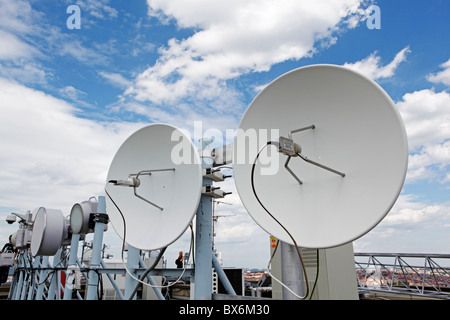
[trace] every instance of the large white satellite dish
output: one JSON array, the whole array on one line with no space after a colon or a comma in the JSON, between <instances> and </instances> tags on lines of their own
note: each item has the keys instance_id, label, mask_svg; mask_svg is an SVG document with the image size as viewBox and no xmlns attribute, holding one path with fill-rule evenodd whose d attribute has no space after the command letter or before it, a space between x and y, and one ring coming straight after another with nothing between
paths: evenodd
<instances>
[{"instance_id":1,"label":"large white satellite dish","mask_svg":"<svg viewBox=\"0 0 450 320\"><path fill-rule=\"evenodd\" d=\"M242 119L235 138L233 163L235 182L239 196L251 216L265 231L283 241L294 244L286 229L300 247L325 248L337 246L355 240L371 230L382 220L392 207L401 191L407 170L408 152L406 132L401 118L388 94L375 82L353 71L335 65L314 65L297 69L282 75L262 90L250 105ZM265 146L268 140L276 142L272 145ZM276 129L283 138L276 137ZM254 156L261 151L260 159ZM257 142L251 137L259 137Z\"/></svg>"},{"instance_id":2,"label":"large white satellite dish","mask_svg":"<svg viewBox=\"0 0 450 320\"><path fill-rule=\"evenodd\" d=\"M110 166L107 178L106 190L109 195L106 199L107 213L115 231L123 240L124 234L124 217L126 226L125 241L130 245L141 250L153 250L165 247L180 237L188 227L193 218L199 204L201 194L202 178L201 162L197 150L189 138L177 128L166 124L152 124L141 129L132 134L122 145L118 150Z\"/></svg>"},{"instance_id":3,"label":"large white satellite dish","mask_svg":"<svg viewBox=\"0 0 450 320\"><path fill-rule=\"evenodd\" d=\"M43 207L37 208L34 213L34 219L30 246L31 252L33 256L54 256L62 244L68 244L71 235L69 231L69 220L65 219L61 211L56 209L49 209Z\"/></svg>"}]
</instances>

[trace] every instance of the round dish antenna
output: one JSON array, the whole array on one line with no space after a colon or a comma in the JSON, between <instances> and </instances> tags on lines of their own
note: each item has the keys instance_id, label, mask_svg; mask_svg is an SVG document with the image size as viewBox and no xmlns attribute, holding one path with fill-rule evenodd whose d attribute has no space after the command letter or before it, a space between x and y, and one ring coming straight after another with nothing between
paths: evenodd
<instances>
[{"instance_id":1,"label":"round dish antenna","mask_svg":"<svg viewBox=\"0 0 450 320\"><path fill-rule=\"evenodd\" d=\"M65 219L61 211L54 209L48 209L41 207L35 210L35 217L33 225L30 248L33 256L51 256L55 255L59 248L70 241L69 223L68 219Z\"/></svg>"},{"instance_id":2,"label":"round dish antenna","mask_svg":"<svg viewBox=\"0 0 450 320\"><path fill-rule=\"evenodd\" d=\"M95 225L91 218L91 214L96 213L97 211L97 202L94 196L88 200L74 204L71 210L70 217L70 223L73 234L86 234L94 232ZM105 228L107 225L105 223Z\"/></svg>"},{"instance_id":3,"label":"round dish antenna","mask_svg":"<svg viewBox=\"0 0 450 320\"><path fill-rule=\"evenodd\" d=\"M197 150L189 138L177 128L164 124L152 124L141 129L132 134L122 145L118 150L110 166L107 178L107 184L105 189L108 195L106 202L108 216L117 234L130 245L136 248L144 250L153 250L165 247L180 237L188 227L193 218L199 204L201 194L202 180L201 162Z\"/></svg>"},{"instance_id":4,"label":"round dish antenna","mask_svg":"<svg viewBox=\"0 0 450 320\"><path fill-rule=\"evenodd\" d=\"M292 244L291 235L299 246L311 248L328 248L348 243L367 233L381 221L393 206L401 191L407 170L408 154L407 138L403 122L388 94L376 83L360 74L340 66L328 65L315 65L297 69L282 75L262 90L249 106L242 119L235 138L233 163L236 187L241 200L251 216L265 231L283 241Z\"/></svg>"}]
</instances>

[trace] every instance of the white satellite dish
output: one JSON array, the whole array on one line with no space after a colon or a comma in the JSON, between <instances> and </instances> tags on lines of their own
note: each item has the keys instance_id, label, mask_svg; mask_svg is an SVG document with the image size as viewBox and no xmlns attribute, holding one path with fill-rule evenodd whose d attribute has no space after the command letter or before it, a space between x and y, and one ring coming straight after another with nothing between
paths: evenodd
<instances>
[{"instance_id":1,"label":"white satellite dish","mask_svg":"<svg viewBox=\"0 0 450 320\"><path fill-rule=\"evenodd\" d=\"M65 219L61 211L56 209L48 209L41 207L34 211L34 220L30 246L32 255L35 256L54 256L62 244L67 244L70 240L69 223L68 219Z\"/></svg>"},{"instance_id":2,"label":"white satellite dish","mask_svg":"<svg viewBox=\"0 0 450 320\"><path fill-rule=\"evenodd\" d=\"M268 233L287 243L294 244L286 229L299 246L311 248L326 248L341 245L357 239L371 230L382 220L392 207L401 191L407 170L408 154L407 138L402 120L389 96L379 85L356 72L335 65L315 65L297 69L282 75L262 90L250 105L242 119L235 138L233 166L237 191L250 215ZM246 144L255 129L260 139ZM277 129L282 138L272 135ZM262 150L259 160L254 156ZM275 143L264 147L269 140ZM270 160L276 170L268 164Z\"/></svg>"},{"instance_id":3,"label":"white satellite dish","mask_svg":"<svg viewBox=\"0 0 450 320\"><path fill-rule=\"evenodd\" d=\"M108 216L117 234L123 239L124 235L124 226L123 215L126 227L125 240L129 245L142 250L153 250L165 247L180 237L188 227L196 212L201 196L202 177L201 162L197 150L188 137L175 127L164 124L152 124L141 129L132 134L122 145L118 150L110 166L107 179L106 191L108 195L106 202Z\"/></svg>"}]
</instances>

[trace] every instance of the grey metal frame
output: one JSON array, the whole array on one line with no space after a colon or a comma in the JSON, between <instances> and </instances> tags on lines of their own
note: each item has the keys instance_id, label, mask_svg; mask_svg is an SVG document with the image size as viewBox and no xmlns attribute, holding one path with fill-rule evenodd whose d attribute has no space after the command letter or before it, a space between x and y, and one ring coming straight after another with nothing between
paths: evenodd
<instances>
[{"instance_id":1,"label":"grey metal frame","mask_svg":"<svg viewBox=\"0 0 450 320\"><path fill-rule=\"evenodd\" d=\"M66 281L64 286L59 273L64 272L68 280L73 275L74 269L78 267L86 279L86 290L84 300L99 300L98 292L101 275L105 273L120 299L128 299L137 283L136 278L141 276L146 270L145 264L140 257L141 251L129 246L126 268L107 268L102 256L104 226L107 222L105 196L99 196L97 212L94 219L95 225L91 262L89 267L82 264L77 256L80 239L79 235L74 235L70 245L61 247L53 258L53 266L48 265L48 257L32 257L29 249L21 249L18 256L14 279L11 285L9 299L14 300L36 299L55 300L71 300L75 291L76 299L83 299L79 291ZM179 269L157 268L148 273L147 278L154 286L152 276L177 277L183 276L190 277L195 284L194 299L212 299L212 269L214 268L230 296L236 296L234 291L212 249L213 245L212 228L213 220L212 213L213 203L211 195L202 195L197 215L197 225L195 253L196 260L194 268ZM125 292L123 294L114 279L112 274L126 274ZM211 140L199 140L201 151L210 147ZM160 288L154 287L158 299L164 299ZM212 163L207 162L202 157L202 168L212 167ZM213 184L211 179L203 178L203 184ZM140 174L151 174L151 170L139 172L136 177ZM164 169L152 171L172 171L175 169ZM133 274L134 278L129 275L128 271Z\"/></svg>"},{"instance_id":2,"label":"grey metal frame","mask_svg":"<svg viewBox=\"0 0 450 320\"><path fill-rule=\"evenodd\" d=\"M357 273L358 288L360 292L378 292L398 294L405 294L433 298L446 299L450 299L450 267L448 267L440 266L444 263L450 266L450 255L442 254L424 254L394 253L355 253L355 265ZM376 284L372 285L367 284L369 279L375 280ZM419 260L422 265L413 264L411 260ZM444 262L438 263L438 259Z\"/></svg>"}]
</instances>

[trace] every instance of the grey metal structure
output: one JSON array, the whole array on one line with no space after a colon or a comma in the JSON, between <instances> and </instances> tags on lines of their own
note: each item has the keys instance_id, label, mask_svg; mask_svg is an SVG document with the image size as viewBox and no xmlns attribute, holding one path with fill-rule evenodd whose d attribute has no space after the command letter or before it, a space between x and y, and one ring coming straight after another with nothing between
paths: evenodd
<instances>
[{"instance_id":1,"label":"grey metal structure","mask_svg":"<svg viewBox=\"0 0 450 320\"><path fill-rule=\"evenodd\" d=\"M230 297L237 296L213 251L212 223L213 198L223 198L227 193L218 193L213 190L221 189L213 186L213 180L204 176L203 184L211 187L212 191L203 192L197 214L197 223L195 247L195 264L193 268L176 269L164 268L153 268L150 272L142 258L145 251L137 249L128 245L128 253L125 264L119 268L108 268L102 256L103 242L103 233L108 222L108 216L106 210L105 196L99 196L97 212L90 213L95 224L91 259L86 261L78 257L79 242L84 241L79 234L72 234L70 245L63 245L53 257L43 256L33 256L29 247L25 245L19 248L14 269L14 275L8 299L13 300L97 300L102 299L102 292L103 276L107 277L115 291L118 299L136 299L136 289L141 277L144 273L148 282L155 292L157 298L161 300L166 298L161 289L165 286L158 286L152 276L174 277L179 278L184 277L190 279L193 293L190 298L208 300L213 299L212 284L212 270L215 270ZM212 141L200 141L204 168L212 168L214 163L206 160L211 157L212 150L204 150ZM115 279L114 275L125 275L125 287L121 288ZM85 254L84 250L87 246L83 243L81 257Z\"/></svg>"},{"instance_id":2,"label":"grey metal structure","mask_svg":"<svg viewBox=\"0 0 450 320\"><path fill-rule=\"evenodd\" d=\"M355 263L359 292L375 292L391 294L403 294L431 298L446 299L450 299L450 254L432 254L390 253L355 253Z\"/></svg>"}]
</instances>

